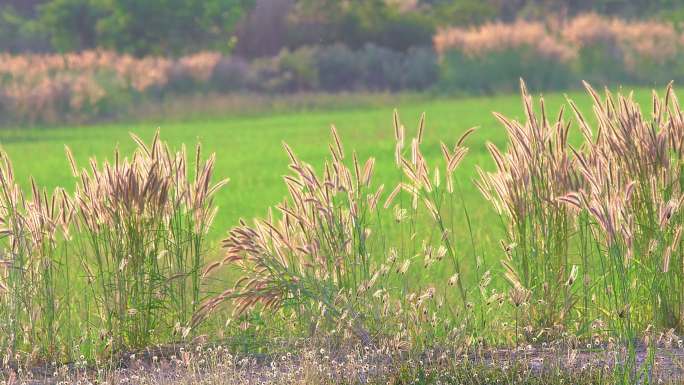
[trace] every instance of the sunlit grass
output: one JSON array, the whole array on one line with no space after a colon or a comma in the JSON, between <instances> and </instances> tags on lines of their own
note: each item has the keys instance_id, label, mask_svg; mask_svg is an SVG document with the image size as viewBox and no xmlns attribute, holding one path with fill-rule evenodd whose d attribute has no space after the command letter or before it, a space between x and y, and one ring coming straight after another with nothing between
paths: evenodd
<instances>
[{"instance_id":1,"label":"sunlit grass","mask_svg":"<svg viewBox=\"0 0 684 385\"><path fill-rule=\"evenodd\" d=\"M112 350L173 342L197 331L240 338L253 333L261 339L289 334L322 338L337 347L359 340L365 347L378 340L388 349L409 349L414 355L435 346L455 346L459 351L555 340L599 341L628 347L628 362L615 372L625 383L636 378L636 355L636 338L650 340L651 331L678 330L680 270L670 272L670 264L680 263L680 222L681 151L679 119L659 114L652 136L631 102L619 100L621 121L610 108L594 107L603 135L595 140L588 127L597 123L578 114L569 134L563 121L550 126L545 116L554 116L566 99L556 93L545 98L547 109L537 115L530 98L521 109L513 97L440 101L420 106L399 106L402 118L392 113L373 126L385 111L377 109L294 114L260 118L237 117L214 121L169 124L171 145L199 140L218 157L203 166L186 163L184 154L164 158L165 146L147 148L140 140L132 167L117 157L108 160L116 167L83 174L80 188L73 177L61 174L82 161L79 145L96 155L118 143L126 125L4 132L6 150L14 157L19 181L23 172L34 175L40 185L67 187L42 217L68 212L75 217L54 222L76 227L83 236L57 241L48 230L33 231L54 242L43 248L16 249L15 255L48 262L48 272L25 285L23 273L12 279L7 312L19 314L14 333L35 332L47 324L47 345L35 336L42 351L30 355L51 357L57 326L71 325L70 311L55 317L55 303L92 297L98 320L85 321L105 324L103 337L119 339ZM190 207L209 190L208 176L214 168L218 178L231 176L231 185L214 199L220 208L206 247L192 221L207 225L210 202L197 218ZM199 294L199 270L224 253L226 258L212 266L211 283ZM61 285L72 280L96 287L94 297L66 290ZM11 208L4 218L13 219L14 186L10 184L4 206ZM500 111L505 133L482 111ZM186 187L186 167L193 168L199 182ZM71 258L59 260L61 244L71 245ZM585 96L573 95L579 109L590 110ZM21 220L9 240L25 238ZM64 142L74 148L75 160L62 154ZM44 156L30 156L28 147L43 147ZM323 118L335 122L331 141ZM232 227L222 251L217 240ZM646 294L650 289L657 292L638 301L632 292ZM188 309L201 309L191 323ZM95 340L93 334L79 340L85 345ZM36 324L31 316L48 309ZM37 301L24 315L21 306ZM245 350L261 347L252 339ZM46 293L41 298L23 289ZM479 112L480 124L469 124ZM87 272L70 276L82 266ZM151 329L162 338L145 335ZM56 160L39 164L39 157ZM158 264L168 259L170 269ZM223 274L223 264L234 268ZM193 134L183 130L200 126ZM654 152L660 164L649 160ZM245 277L236 282L236 270ZM59 142L59 162L54 145ZM63 339L73 345L72 335ZM174 313L177 300L182 309Z\"/></svg>"}]
</instances>

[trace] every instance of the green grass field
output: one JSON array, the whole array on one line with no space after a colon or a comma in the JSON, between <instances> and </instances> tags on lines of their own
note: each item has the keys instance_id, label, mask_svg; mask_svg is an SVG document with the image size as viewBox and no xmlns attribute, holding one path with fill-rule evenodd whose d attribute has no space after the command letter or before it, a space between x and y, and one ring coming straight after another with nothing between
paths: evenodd
<instances>
[{"instance_id":1,"label":"green grass field","mask_svg":"<svg viewBox=\"0 0 684 385\"><path fill-rule=\"evenodd\" d=\"M120 222L110 221L103 227L114 230L114 234L97 230L95 238L97 252L89 256L88 246L78 249L79 242L68 241L62 245L74 248L54 248L57 284L45 278L46 303L62 294L77 311L64 310L60 306L54 314L64 315L63 322L47 317L45 322L55 322L55 334L75 338L62 330L81 330L84 342L74 345L74 352L86 352L88 357L97 357L102 351L103 329L96 329L115 313L102 313L103 317L87 308L87 303L117 304L118 293L132 294L123 302L124 310L115 309L120 317L115 319L112 336L127 335L125 342L118 342L125 349L126 343L147 346L145 340L133 337L152 335L133 326L139 324L138 309L164 309L152 330L159 328L169 334L161 334L158 341L165 342L175 340L178 331L170 326L179 319L167 314L187 315L162 301L167 298L160 294L159 306L153 308L152 294L157 286L171 291L175 287L169 284L174 279L163 278L165 284L149 283L149 291L136 291L125 285L146 284L151 275L140 273L134 276L130 271L141 272L128 267L130 255L147 255L163 247L157 258L147 258L153 261L162 260L167 250L177 250L178 256L203 255L208 261L221 255L219 242L239 220L266 216L270 207L278 203L287 195L282 177L288 173L288 159L281 142L287 142L300 158L319 170L329 156L330 125L334 124L340 134L348 162L356 150L363 165L368 156L376 159L372 192L379 183L386 185L380 206L399 180L407 182L395 163L395 139L391 120L395 107L406 127L407 143L415 135L420 113L426 112L426 130L421 148L429 169L439 164L444 169L440 143L442 140L451 148L465 131L472 127L480 127L464 144L471 149L454 174L456 194L444 200L425 197L425 207L439 205L439 214L430 217L427 209L411 211L415 216L395 227L386 222L394 210L380 210L375 218L366 211L362 215L345 217L351 211L346 205L334 206L340 221L354 226L351 234L338 243L335 225L320 232L316 217L312 221L300 220L296 214L289 218L297 223L288 228L302 228L307 237L315 237L311 244L321 245L322 255L335 257L335 250L341 250L341 269L348 269L339 281L329 277L335 273L323 277L289 272L274 254L255 252L261 260L271 264L260 271L240 269L238 262L229 269L207 277L199 293L210 298L238 284L237 274L261 280L261 272L276 271L300 291L311 290L313 294L301 295L300 305L294 294L292 306L283 312L262 312L261 309L242 314L232 313L241 306L238 300L217 308L205 321L192 326L192 332L211 341L229 341L231 348L251 354L277 349L277 343L287 333L317 337L308 323L312 319L322 319L319 322L333 322L319 327L323 331L332 326L331 339L342 337L336 330L342 325L350 325L349 330L358 333L354 321L345 318L348 307L368 330L378 331L377 339L391 336L396 332L412 344L411 349L421 349L456 338L455 345L462 344L470 349L478 338L486 346L510 347L521 339L534 344L540 335L540 341L553 342L557 326L571 334L570 340L584 341L590 327L606 316L613 330L621 325L612 319L623 319L619 312L628 307L602 308L604 298L599 298L595 309L585 301L596 298L595 293L610 292L596 285L604 283L611 288L635 287L638 281L598 266L611 261L602 254L600 237L595 239L596 252L588 251L577 236L587 229L578 221L576 228L562 226L565 222L546 221L552 211L541 212L532 221L549 222L551 231L543 233L539 229L528 225L520 237L515 227L509 240L526 244L519 239L530 240L532 246L516 245L515 258L528 257L534 266L547 268L553 275L572 263L572 272L564 272L561 278L539 278L541 275L535 271L528 285L529 289L521 286L516 270L520 271L519 264L507 270L506 253L500 247L500 241L507 238L505 223L513 223L507 218L498 217L491 204L483 198L473 182L478 178L477 168L493 171L494 165L485 143L492 142L501 149L506 148L507 132L492 114L494 110L516 121L525 116L519 95L411 101L400 96L397 105L375 103L366 107L331 105L329 109L320 107L308 111L296 110L286 113L266 110L260 114L245 111L232 116L212 116L204 119L179 120L173 114L157 122L106 124L79 127L17 128L0 131L0 144L13 161L16 180L29 189L30 178L49 190L61 185L71 191L78 181L73 176L63 146L70 146L79 166L85 167L90 157L95 157L99 164L106 159L111 160L116 147L124 156L130 156L137 144L130 138L129 132L149 142L159 127L163 141L175 148L185 145L192 154L194 144L200 142L206 159L209 153L216 153L215 179L230 178L230 183L214 197L219 210L208 238L210 245L204 253L203 246L196 248L196 254L183 254L183 246L191 240L183 237L170 239L166 244L145 237L135 238L140 233L135 220L124 225L131 244L121 249L111 248L115 282L109 275L109 265L100 268L100 275L93 275L103 288L90 292L79 287L86 282L79 273L69 275L69 269L78 262L71 262L93 258L99 261L102 246L117 243ZM576 120L566 100L567 97L575 101L585 117L595 127L591 101L586 93L573 92L567 95L556 92L545 97L547 117L556 117L560 107L566 106L565 120L571 122L570 142L575 145L583 144ZM586 303L568 305L574 312L565 318L565 313L551 329L543 318L546 314L538 309L548 308L563 312L566 304L545 296L548 281L560 283L553 295L567 295L573 301L583 298ZM245 243L239 243L243 229L233 232L229 246L248 254L276 238L249 238ZM540 176L526 193L536 202L550 202L543 189L550 186L546 179L553 179L557 169ZM546 255L543 260L536 253L536 243L569 241L559 252L564 264ZM654 284L637 286L641 291L633 290L638 300L668 290L676 296L678 289L671 289L657 279ZM296 196L315 190L306 200L315 204L298 213L317 212L318 196L325 195L313 183L306 185L306 176L302 177L304 187ZM644 89L635 90L634 97L645 111L650 103L651 92ZM615 332L634 341L641 331L630 326ZM298 262L308 266L324 266L329 262L320 258ZM649 130L648 113L635 117L643 130ZM436 239L449 247L441 253L429 248ZM433 264L436 254L451 260L452 265ZM576 283L578 267L581 265L584 280L581 289ZM652 316L642 309L634 317L639 322ZM545 153L555 151L553 145L532 147ZM362 196L353 198L354 206L365 210ZM616 368L613 375L632 378L628 371ZM372 298L382 298L379 301L371 300L365 285L374 290ZM518 331L519 321L530 326L523 332ZM277 287L280 281L256 281ZM69 348L65 353L44 350L55 355L73 354ZM331 312L319 315L321 303ZM423 190L437 193L445 190L426 187ZM371 281L359 281L373 270ZM409 207L405 193L400 207ZM625 366L636 365L636 354ZM660 271L660 261L648 271ZM14 291L29 298L35 293ZM351 337L364 340L363 328L359 334ZM637 143L628 136L621 143ZM367 234L373 234L372 242L364 242ZM622 300L631 306L631 294ZM520 318L519 306L528 313ZM556 313L550 315L548 322L555 322ZM393 326L384 327L388 316ZM596 146L585 144L584 152ZM153 234L166 232L155 227ZM621 251L611 244L610 252ZM174 300L176 291L166 295ZM83 297L70 293L83 291ZM263 299L273 294L266 290ZM357 228L363 229L363 235L356 233ZM346 193L336 197L345 200ZM415 164L422 164L419 155ZM297 246L299 251L309 246ZM36 322L35 331L42 326ZM381 284L369 283L378 279ZM77 233L88 236L88 231ZM332 177L328 183L337 183ZM191 314L201 314L201 309ZM30 232L41 234L43 230ZM199 276L199 268L193 270ZM328 298L334 292L333 301Z\"/></svg>"},{"instance_id":2,"label":"green grass field","mask_svg":"<svg viewBox=\"0 0 684 385\"><path fill-rule=\"evenodd\" d=\"M64 151L65 144L71 148L80 166L85 166L88 159L94 155L99 161L111 159L115 146L128 155L136 147L128 133L134 133L149 142L157 128L161 129L162 139L175 146L185 145L191 147L198 141L202 143L204 154L216 152L216 178L230 178L230 183L216 196L219 209L210 238L217 242L240 217L248 219L266 213L267 208L280 201L286 191L281 177L287 173L287 157L281 144L286 141L300 157L314 165L321 165L328 155L329 128L332 123L338 128L347 152L357 151L362 159L376 157L376 181L384 183L389 192L400 175L393 162L394 141L392 126L392 109L397 108L409 136L414 135L420 113L425 111L427 126L423 149L428 159L440 159L439 141L453 144L467 128L478 126L479 130L468 139L469 154L456 172L466 205L471 214L476 238L485 250L497 250L500 234L497 217L472 183L476 176L475 165L491 171L492 163L485 146L487 140L501 146L505 144L505 130L490 113L496 111L518 120L523 115L519 94L503 96L449 99L439 99L424 102L365 108L346 107L270 114L266 113L216 117L204 120L170 121L32 129L12 129L0 131L0 142L13 161L18 180L26 187L32 175L40 185L50 189L60 185L69 189L78 181L72 177ZM575 100L587 116L591 114L589 97L582 92L574 91L566 95ZM565 103L565 95L561 93L545 95L545 100L554 117L559 106ZM637 90L634 98L648 106L649 91Z\"/></svg>"}]
</instances>

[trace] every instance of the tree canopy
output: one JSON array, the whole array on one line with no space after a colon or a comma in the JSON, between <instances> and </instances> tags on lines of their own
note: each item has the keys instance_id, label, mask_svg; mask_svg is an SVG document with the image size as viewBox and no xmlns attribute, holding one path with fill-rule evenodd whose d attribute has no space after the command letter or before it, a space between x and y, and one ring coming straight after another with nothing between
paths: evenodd
<instances>
[{"instance_id":1,"label":"tree canopy","mask_svg":"<svg viewBox=\"0 0 684 385\"><path fill-rule=\"evenodd\" d=\"M95 48L111 49L140 56L152 54L175 56L202 50L228 51L234 47L241 54L249 57L274 55L284 48L292 49L305 45L324 45L340 43L352 48L359 48L369 43L402 51L414 46L430 45L434 31L443 26L471 26L497 20L508 22L515 19L568 18L584 12L593 12L630 19L655 18L678 22L684 19L684 3L680 0L143 0L4 0L0 6L0 51L76 51Z\"/></svg>"},{"instance_id":2,"label":"tree canopy","mask_svg":"<svg viewBox=\"0 0 684 385\"><path fill-rule=\"evenodd\" d=\"M20 1L11 2L0 9L0 31L6 30L15 39L32 31L37 39L47 39L54 50L61 51L83 50L98 47L113 49L138 55L156 54L177 55L202 49L209 49L223 51L228 50L235 25L251 7L253 0L48 0L42 1L32 0L32 6L22 5ZM0 44L5 49L18 48Z\"/></svg>"}]
</instances>

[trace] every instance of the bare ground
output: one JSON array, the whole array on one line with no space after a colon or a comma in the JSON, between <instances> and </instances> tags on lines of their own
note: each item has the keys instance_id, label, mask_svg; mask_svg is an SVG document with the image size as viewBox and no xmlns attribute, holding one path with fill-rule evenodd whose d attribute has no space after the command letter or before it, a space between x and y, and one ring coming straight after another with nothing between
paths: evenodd
<instances>
[{"instance_id":1,"label":"bare ground","mask_svg":"<svg viewBox=\"0 0 684 385\"><path fill-rule=\"evenodd\" d=\"M606 345L593 345L580 348L556 345L524 346L513 349L480 348L465 354L461 350L437 349L412 357L405 352L365 347L328 352L324 349L304 349L297 352L274 355L236 355L221 346L198 346L174 346L159 347L120 356L115 365L89 364L85 362L54 366L46 364L21 369L14 365L4 368L0 377L0 384L12 385L17 384L144 384L157 385L196 384L219 385L248 384L385 383L403 369L431 367L449 371L457 371L465 368L522 372L526 378L552 374L578 376L589 373L612 373L624 367L628 355L624 347L616 348ZM633 350L636 367L634 377L638 383L681 383L684 379L684 347L664 343L648 350L642 343Z\"/></svg>"}]
</instances>

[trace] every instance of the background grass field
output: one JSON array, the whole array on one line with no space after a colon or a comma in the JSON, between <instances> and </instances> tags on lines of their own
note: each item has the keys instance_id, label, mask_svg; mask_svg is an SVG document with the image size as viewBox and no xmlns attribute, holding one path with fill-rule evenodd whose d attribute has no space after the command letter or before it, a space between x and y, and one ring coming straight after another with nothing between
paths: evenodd
<instances>
[{"instance_id":1,"label":"background grass field","mask_svg":"<svg viewBox=\"0 0 684 385\"><path fill-rule=\"evenodd\" d=\"M230 177L230 183L215 196L219 211L210 235L213 244L212 253L218 253L218 242L228 229L240 219L266 214L266 210L284 197L286 190L281 177L287 173L287 158L281 143L286 141L300 157L316 166L322 165L327 155L331 123L337 127L349 156L354 149L362 158L376 157L376 178L387 187L386 195L395 184L399 174L393 159L394 143L392 127L392 109L397 108L409 136L414 134L420 113L426 112L426 132L424 148L426 158L436 160L440 158L439 141L452 145L466 129L477 125L480 129L467 140L470 151L462 165L456 172L466 206L470 213L477 244L482 245L484 256L497 251L502 229L497 216L472 183L476 175L476 165L491 171L492 163L485 146L487 140L499 146L505 146L505 131L490 112L495 111L518 120L523 115L519 94L503 96L430 100L413 103L399 97L395 105L389 98L385 106L336 108L332 100L330 108L274 114L266 112L179 121L172 120L43 129L8 129L0 132L0 142L13 161L18 181L28 188L30 175L34 177L39 185L51 189L57 186L70 187L78 181L72 177L64 151L65 144L71 148L80 166L86 166L89 158L94 156L100 161L111 158L116 146L127 156L136 147L128 133L134 133L147 141L151 140L156 129L160 127L162 139L174 146L202 144L204 153L216 152L216 178ZM545 102L554 117L559 106L565 104L565 96L574 99L587 116L591 114L589 97L580 91L567 94L557 93L545 95ZM647 105L651 91L637 89L633 96L643 105ZM578 138L579 134L574 128L571 135ZM468 236L464 226L462 236Z\"/></svg>"}]
</instances>

